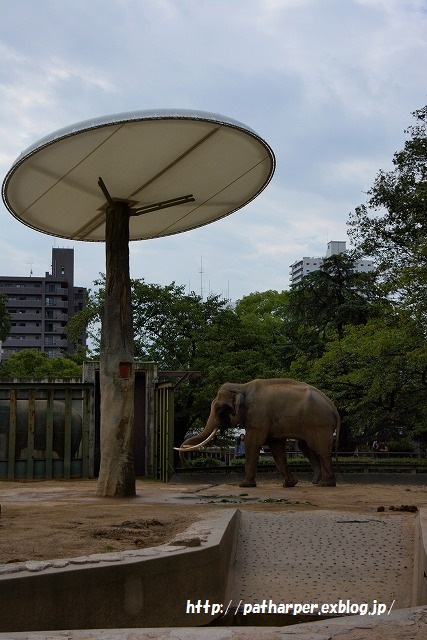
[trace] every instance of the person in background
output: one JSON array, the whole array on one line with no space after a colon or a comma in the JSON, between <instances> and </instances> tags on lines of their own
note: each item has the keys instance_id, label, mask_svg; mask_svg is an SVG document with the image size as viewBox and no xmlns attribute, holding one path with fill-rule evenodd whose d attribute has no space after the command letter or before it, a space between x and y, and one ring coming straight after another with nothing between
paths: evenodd
<instances>
[{"instance_id":1,"label":"person in background","mask_svg":"<svg viewBox=\"0 0 427 640\"><path fill-rule=\"evenodd\" d=\"M245 436L243 433L237 438L235 448L235 457L238 458L245 458L245 446L244 442L245 440Z\"/></svg>"},{"instance_id":2,"label":"person in background","mask_svg":"<svg viewBox=\"0 0 427 640\"><path fill-rule=\"evenodd\" d=\"M380 444L378 440L376 438L373 442L372 447L372 452L373 452L375 457L379 457L379 446Z\"/></svg>"},{"instance_id":3,"label":"person in background","mask_svg":"<svg viewBox=\"0 0 427 640\"><path fill-rule=\"evenodd\" d=\"M379 443L379 450L378 448L379 453L379 457L388 457L388 454L389 450L387 445L383 438L381 439Z\"/></svg>"}]
</instances>

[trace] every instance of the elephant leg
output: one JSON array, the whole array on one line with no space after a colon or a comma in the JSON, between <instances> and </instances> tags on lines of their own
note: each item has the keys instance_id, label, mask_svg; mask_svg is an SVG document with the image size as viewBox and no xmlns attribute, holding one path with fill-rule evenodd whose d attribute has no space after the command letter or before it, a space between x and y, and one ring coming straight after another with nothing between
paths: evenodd
<instances>
[{"instance_id":1,"label":"elephant leg","mask_svg":"<svg viewBox=\"0 0 427 640\"><path fill-rule=\"evenodd\" d=\"M314 450L309 447L306 442L302 440L298 440L298 445L303 454L307 457L312 468L313 472L313 478L312 483L317 485L320 481L322 476L321 463L319 457Z\"/></svg>"},{"instance_id":2,"label":"elephant leg","mask_svg":"<svg viewBox=\"0 0 427 640\"><path fill-rule=\"evenodd\" d=\"M263 444L258 441L257 435L246 430L245 447L245 480L238 485L241 487L256 487L256 483L255 479L259 456L260 448Z\"/></svg>"},{"instance_id":3,"label":"elephant leg","mask_svg":"<svg viewBox=\"0 0 427 640\"><path fill-rule=\"evenodd\" d=\"M331 453L322 453L324 452L318 454L320 459L321 469L321 478L318 483L319 486L336 486L336 480L335 475L332 464L332 458Z\"/></svg>"},{"instance_id":4,"label":"elephant leg","mask_svg":"<svg viewBox=\"0 0 427 640\"><path fill-rule=\"evenodd\" d=\"M286 440L276 440L272 441L268 441L267 443L270 449L276 464L277 469L285 479L283 486L286 487L291 487L296 485L298 481L289 469L287 464L286 445Z\"/></svg>"}]
</instances>

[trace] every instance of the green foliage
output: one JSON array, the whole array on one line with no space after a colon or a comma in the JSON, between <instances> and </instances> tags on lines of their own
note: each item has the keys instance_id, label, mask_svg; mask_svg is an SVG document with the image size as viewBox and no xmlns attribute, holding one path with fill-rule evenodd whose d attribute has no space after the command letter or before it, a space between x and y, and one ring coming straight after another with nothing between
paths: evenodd
<instances>
[{"instance_id":1,"label":"green foliage","mask_svg":"<svg viewBox=\"0 0 427 640\"><path fill-rule=\"evenodd\" d=\"M362 273L356 271L357 254L344 253L327 258L319 269L305 276L297 285L293 286L289 294L289 304L291 309L290 324L291 334L294 333L294 341L298 351L302 352L311 358L320 356L326 343L332 335L337 335L339 340L343 337L345 325L351 324L355 325L364 324L371 318L379 314L381 307L385 302L381 297L374 272Z\"/></svg>"},{"instance_id":2,"label":"green foliage","mask_svg":"<svg viewBox=\"0 0 427 640\"><path fill-rule=\"evenodd\" d=\"M244 467L245 465L245 458L232 458L230 462L230 466L240 467Z\"/></svg>"},{"instance_id":3,"label":"green foliage","mask_svg":"<svg viewBox=\"0 0 427 640\"><path fill-rule=\"evenodd\" d=\"M388 172L380 171L368 195L367 202L356 209L349 219L350 234L359 252L373 257L385 292L394 303L395 313L369 328L368 334L362 334L356 327L349 331L345 358L341 353L341 364L348 369L335 381L351 385L358 431L362 429L362 414L371 432L378 428L397 436L408 433L422 440L427 440L425 401L427 385L427 354L425 325L427 316L427 106L414 112L415 123L405 131L409 136L402 151L395 153L393 159L394 169Z\"/></svg>"},{"instance_id":4,"label":"green foliage","mask_svg":"<svg viewBox=\"0 0 427 640\"><path fill-rule=\"evenodd\" d=\"M427 248L426 244L427 230L427 105L421 109L414 112L415 124L409 127L406 132L410 137L405 143L403 150L394 154L393 162L394 169L388 172L380 171L372 187L368 192L367 202L356 209L349 219L349 233L359 250L366 255L373 256L377 264L388 292L394 294L394 299L424 322L427 318Z\"/></svg>"},{"instance_id":5,"label":"green foliage","mask_svg":"<svg viewBox=\"0 0 427 640\"><path fill-rule=\"evenodd\" d=\"M93 290L89 289L86 292L86 297L85 304L81 311L71 317L67 324L67 336L70 342L77 344L83 333L87 332L89 341L93 344L92 351L87 350L86 354L86 359L91 358L99 359L100 339L100 311L102 307L105 291L104 287L105 283L105 277L100 273L100 279L94 282L96 289Z\"/></svg>"},{"instance_id":6,"label":"green foliage","mask_svg":"<svg viewBox=\"0 0 427 640\"><path fill-rule=\"evenodd\" d=\"M8 336L10 332L11 326L11 318L9 313L6 307L6 297L4 294L0 294L0 341L4 341Z\"/></svg>"},{"instance_id":7,"label":"green foliage","mask_svg":"<svg viewBox=\"0 0 427 640\"><path fill-rule=\"evenodd\" d=\"M50 359L46 353L30 349L26 349L12 356L7 360L0 363L0 379L7 379L30 380L80 378L81 376L81 367L71 360L65 357L61 357Z\"/></svg>"},{"instance_id":8,"label":"green foliage","mask_svg":"<svg viewBox=\"0 0 427 640\"><path fill-rule=\"evenodd\" d=\"M401 439L392 440L388 441L387 444L388 450L391 455L396 452L403 453L403 452L407 453L415 451L413 441L409 438L399 438Z\"/></svg>"},{"instance_id":9,"label":"green foliage","mask_svg":"<svg viewBox=\"0 0 427 640\"><path fill-rule=\"evenodd\" d=\"M351 430L352 436L363 435L369 440L377 433L381 433L386 439L393 438L409 431L420 438L426 436L427 412L425 400L426 384L427 350L421 328L411 318L396 314L392 316L372 319L365 325L347 325L341 340L332 340L326 345L324 354L316 360L304 362L305 380L326 391L339 408L344 418L344 424ZM301 372L301 360L295 362L291 369L292 373ZM345 449L352 444L340 439Z\"/></svg>"},{"instance_id":10,"label":"green foliage","mask_svg":"<svg viewBox=\"0 0 427 640\"><path fill-rule=\"evenodd\" d=\"M289 299L289 291L278 292L270 290L262 293L258 292L249 294L237 302L235 312L239 320L239 343L240 349L239 358L244 364L245 379L249 380L258 377L266 378L278 376L280 371L286 368L293 352L289 342L289 334L286 330L286 325L290 314Z\"/></svg>"},{"instance_id":11,"label":"green foliage","mask_svg":"<svg viewBox=\"0 0 427 640\"><path fill-rule=\"evenodd\" d=\"M217 458L205 457L199 457L186 461L184 467L194 468L215 467L222 465L221 461Z\"/></svg>"},{"instance_id":12,"label":"green foliage","mask_svg":"<svg viewBox=\"0 0 427 640\"><path fill-rule=\"evenodd\" d=\"M263 455L259 457L258 466L275 466L275 464L274 459L270 456L265 456ZM243 458L233 458L230 463L231 466L240 467L244 466L245 464L245 459ZM288 463L290 460L289 458Z\"/></svg>"}]
</instances>

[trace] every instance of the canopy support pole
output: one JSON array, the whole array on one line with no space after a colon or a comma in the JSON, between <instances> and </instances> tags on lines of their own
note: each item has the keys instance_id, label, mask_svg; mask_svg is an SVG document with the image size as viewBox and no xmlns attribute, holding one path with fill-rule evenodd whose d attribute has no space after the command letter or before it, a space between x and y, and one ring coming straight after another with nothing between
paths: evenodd
<instances>
[{"instance_id":1,"label":"canopy support pole","mask_svg":"<svg viewBox=\"0 0 427 640\"><path fill-rule=\"evenodd\" d=\"M106 274L105 297L101 313L101 343L100 366L101 410L101 431L100 435L101 459L97 490L98 496L134 496L136 492L133 453L134 427L134 395L135 377L133 327L129 262L129 221L131 213L129 203L118 200L109 202L106 209Z\"/></svg>"}]
</instances>

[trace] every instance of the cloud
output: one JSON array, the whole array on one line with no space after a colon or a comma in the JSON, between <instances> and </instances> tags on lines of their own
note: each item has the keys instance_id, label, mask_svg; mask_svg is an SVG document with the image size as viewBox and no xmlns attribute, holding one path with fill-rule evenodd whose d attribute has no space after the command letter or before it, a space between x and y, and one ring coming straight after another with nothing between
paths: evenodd
<instances>
[{"instance_id":1,"label":"cloud","mask_svg":"<svg viewBox=\"0 0 427 640\"><path fill-rule=\"evenodd\" d=\"M411 122L410 113L425 103L425 61L427 57L427 14L424 0L194 0L37 0L19 0L3 4L0 28L0 172L5 175L16 156L30 144L54 130L91 117L136 109L167 107L198 108L236 118L256 130L273 148L277 161L276 173L267 189L248 206L216 224L166 239L131 244L131 275L164 284L173 280L200 289L200 262L203 255L205 290L228 291L236 298L252 291L286 287L289 283L288 265L304 255L324 255L327 240L345 240L347 214L362 202L379 169L390 169L393 153L403 147L405 129ZM0 273L16 269L19 276L31 259L42 274L49 268L50 250L55 240L26 228L0 206L0 220L4 244L0 246ZM76 281L87 286L105 269L103 244L70 243L76 254Z\"/></svg>"}]
</instances>

